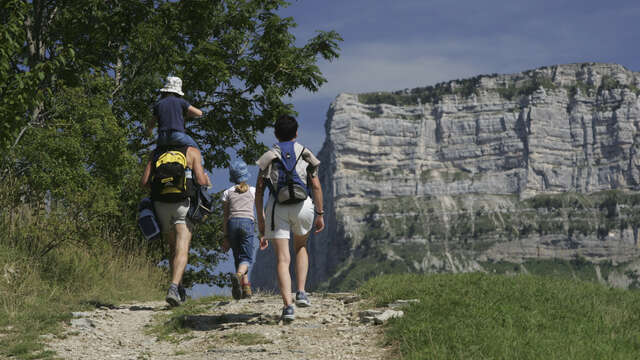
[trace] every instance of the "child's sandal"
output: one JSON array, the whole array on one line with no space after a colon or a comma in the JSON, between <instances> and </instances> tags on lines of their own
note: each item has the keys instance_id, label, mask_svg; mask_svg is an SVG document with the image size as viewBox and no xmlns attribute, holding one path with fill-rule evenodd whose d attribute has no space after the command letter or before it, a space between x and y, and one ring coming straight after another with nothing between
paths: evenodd
<instances>
[{"instance_id":1,"label":"child's sandal","mask_svg":"<svg viewBox=\"0 0 640 360\"><path fill-rule=\"evenodd\" d=\"M242 287L242 298L250 298L252 297L252 293L251 284L247 282L248 283L244 283Z\"/></svg>"}]
</instances>

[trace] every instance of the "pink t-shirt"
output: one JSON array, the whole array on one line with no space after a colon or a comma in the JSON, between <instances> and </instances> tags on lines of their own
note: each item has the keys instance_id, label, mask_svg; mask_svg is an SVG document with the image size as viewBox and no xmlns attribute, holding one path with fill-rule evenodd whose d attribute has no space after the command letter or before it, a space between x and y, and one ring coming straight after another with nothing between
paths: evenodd
<instances>
[{"instance_id":1,"label":"pink t-shirt","mask_svg":"<svg viewBox=\"0 0 640 360\"><path fill-rule=\"evenodd\" d=\"M241 193L237 192L234 185L223 192L221 200L224 202L229 202L229 218L249 218L255 221L254 211L255 195L256 187L250 186L248 191Z\"/></svg>"}]
</instances>

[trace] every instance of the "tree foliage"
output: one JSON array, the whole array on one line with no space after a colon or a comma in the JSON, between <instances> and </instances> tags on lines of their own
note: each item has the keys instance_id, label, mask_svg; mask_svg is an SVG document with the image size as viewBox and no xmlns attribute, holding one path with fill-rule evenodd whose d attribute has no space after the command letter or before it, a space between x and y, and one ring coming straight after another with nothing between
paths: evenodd
<instances>
[{"instance_id":1,"label":"tree foliage","mask_svg":"<svg viewBox=\"0 0 640 360\"><path fill-rule=\"evenodd\" d=\"M161 0L1 0L0 7L0 122L1 177L13 176L19 180L20 201L39 201L48 193L54 202L77 213L79 221L93 221L109 231L123 234L122 238L133 238L135 207L142 193L136 186L145 157L154 141L144 136L143 125L149 117L163 80L169 74L181 77L186 99L206 112L204 116L187 123L188 131L202 147L206 167L225 166L229 159L228 149L233 148L247 161L253 161L265 148L256 141L256 135L272 125L278 115L294 109L282 99L301 87L315 92L325 81L316 63L319 58L333 61L338 55L339 34L332 32L320 32L300 46L290 31L296 25L293 19L280 17L279 10L290 4L282 0L199 0L183 1ZM219 229L215 226L205 233L214 236ZM213 246L211 238L200 243Z\"/></svg>"}]
</instances>

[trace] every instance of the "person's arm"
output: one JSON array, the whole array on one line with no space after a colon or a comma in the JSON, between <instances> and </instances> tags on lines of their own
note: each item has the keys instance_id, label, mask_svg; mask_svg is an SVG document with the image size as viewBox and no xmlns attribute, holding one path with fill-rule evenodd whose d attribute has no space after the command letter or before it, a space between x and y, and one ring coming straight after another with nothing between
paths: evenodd
<instances>
[{"instance_id":1,"label":"person's arm","mask_svg":"<svg viewBox=\"0 0 640 360\"><path fill-rule=\"evenodd\" d=\"M314 222L316 233L321 232L324 228L324 219L323 215L324 213L322 191L318 175L318 171L320 163L320 160L315 157L309 149L305 149L302 154L303 158L308 164L307 170L308 180L312 193L315 217Z\"/></svg>"},{"instance_id":2,"label":"person's arm","mask_svg":"<svg viewBox=\"0 0 640 360\"><path fill-rule=\"evenodd\" d=\"M224 237L222 247L223 251L226 252L229 250L230 246L228 234L228 228L227 224L229 219L230 207L230 203L228 199L224 200L223 201L223 231Z\"/></svg>"},{"instance_id":3,"label":"person's arm","mask_svg":"<svg viewBox=\"0 0 640 360\"><path fill-rule=\"evenodd\" d=\"M140 182L140 186L144 188L149 188L150 186L150 182L152 162L150 158L146 165Z\"/></svg>"},{"instance_id":4,"label":"person's arm","mask_svg":"<svg viewBox=\"0 0 640 360\"><path fill-rule=\"evenodd\" d=\"M265 225L265 216L263 202L263 198L265 187L264 179L262 175L263 170L261 170L258 175L256 185L255 200L255 204L258 226L259 235L260 243L260 249L263 250L268 247L268 240L264 237Z\"/></svg>"},{"instance_id":5,"label":"person's arm","mask_svg":"<svg viewBox=\"0 0 640 360\"><path fill-rule=\"evenodd\" d=\"M191 161L190 161L193 174L198 184L202 186L211 186L210 180L208 176L204 171L204 169L201 163L201 155L200 151L196 148L192 147L188 147L187 151L190 156Z\"/></svg>"},{"instance_id":6,"label":"person's arm","mask_svg":"<svg viewBox=\"0 0 640 360\"><path fill-rule=\"evenodd\" d=\"M202 116L203 112L199 109L191 105L189 105L188 109L187 107L186 116L189 117L198 117Z\"/></svg>"},{"instance_id":7,"label":"person's arm","mask_svg":"<svg viewBox=\"0 0 640 360\"><path fill-rule=\"evenodd\" d=\"M314 221L315 229L315 233L321 232L324 228L324 220L323 216L324 212L323 205L323 201L321 185L318 177L314 175L311 179L311 187L313 198L314 207L314 211L316 216Z\"/></svg>"},{"instance_id":8,"label":"person's arm","mask_svg":"<svg viewBox=\"0 0 640 360\"><path fill-rule=\"evenodd\" d=\"M156 125L158 120L156 115L153 115L152 117L147 120L146 125L145 132L148 137L149 137L152 135L153 129Z\"/></svg>"}]
</instances>

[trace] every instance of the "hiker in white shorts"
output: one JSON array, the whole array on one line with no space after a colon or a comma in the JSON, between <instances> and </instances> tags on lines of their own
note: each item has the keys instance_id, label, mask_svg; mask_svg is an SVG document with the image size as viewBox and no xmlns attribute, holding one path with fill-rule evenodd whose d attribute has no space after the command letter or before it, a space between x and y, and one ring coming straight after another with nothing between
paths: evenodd
<instances>
[{"instance_id":1,"label":"hiker in white shorts","mask_svg":"<svg viewBox=\"0 0 640 360\"><path fill-rule=\"evenodd\" d=\"M314 206L313 201L310 197L301 203L277 206L274 214L275 229L273 230L267 225L264 233L266 239L280 239L282 238L289 239L291 231L296 235L308 235L312 227L314 218ZM270 197L266 206L267 211L265 217L266 224L270 224L272 220L272 212L268 210L273 207L274 198Z\"/></svg>"},{"instance_id":2,"label":"hiker in white shorts","mask_svg":"<svg viewBox=\"0 0 640 360\"><path fill-rule=\"evenodd\" d=\"M295 320L293 302L291 294L291 277L289 271L290 258L289 241L292 232L295 257L295 265L297 289L295 302L297 306L311 306L305 290L306 280L309 264L306 242L313 226L317 234L324 229L322 191L318 176L318 169L320 162L311 151L295 141L298 135L298 123L292 116L283 115L275 122L274 131L279 143L260 157L257 163L260 169L257 181L255 201L261 250L267 249L269 241L273 242L277 259L277 278L284 305L282 317L285 322ZM271 190L267 204L263 209L263 196L266 186Z\"/></svg>"}]
</instances>

